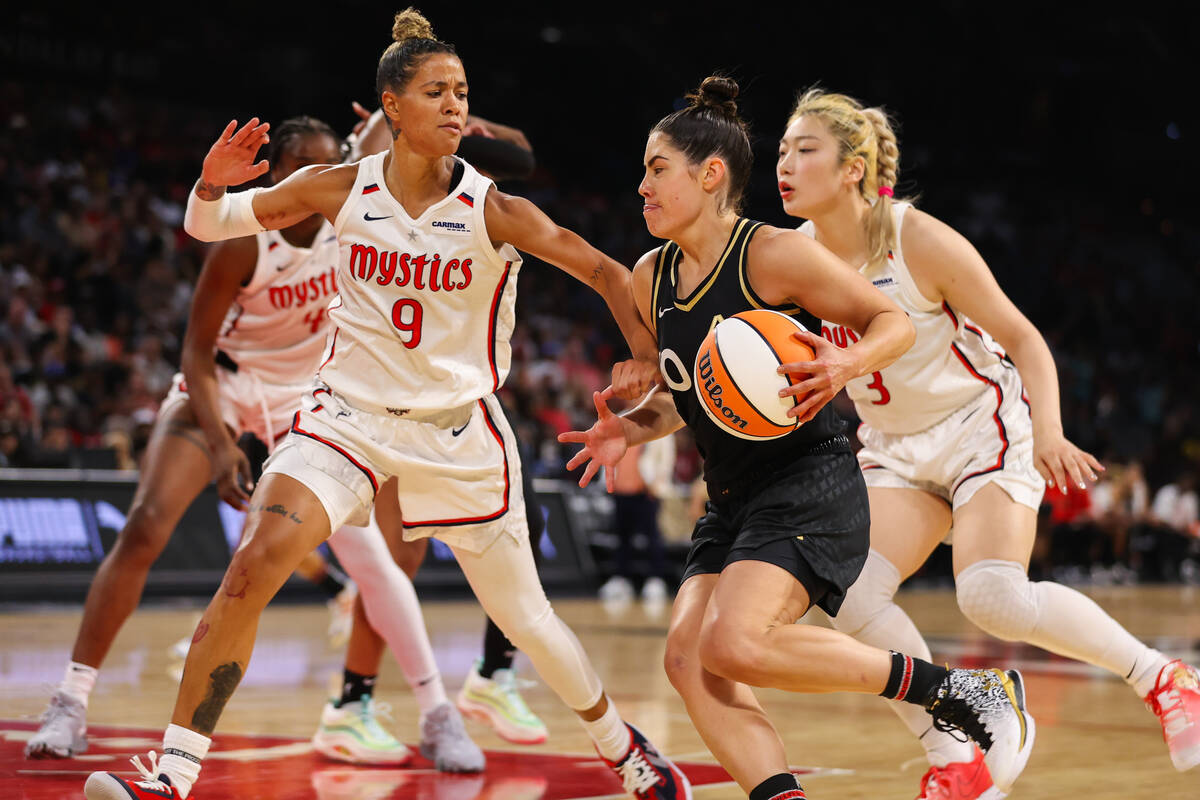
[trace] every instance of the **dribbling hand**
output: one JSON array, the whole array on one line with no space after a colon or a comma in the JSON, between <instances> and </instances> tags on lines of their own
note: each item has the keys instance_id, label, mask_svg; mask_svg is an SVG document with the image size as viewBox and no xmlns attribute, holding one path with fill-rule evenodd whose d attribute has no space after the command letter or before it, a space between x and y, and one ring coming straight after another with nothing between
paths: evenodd
<instances>
[{"instance_id":1,"label":"dribbling hand","mask_svg":"<svg viewBox=\"0 0 1200 800\"><path fill-rule=\"evenodd\" d=\"M782 375L801 373L804 377L798 382L780 390L780 397L796 396L802 398L798 405L787 412L789 416L798 417L801 424L810 421L822 407L832 400L848 381L858 376L854 358L845 351L820 336L807 331L798 331L792 335L795 340L813 349L814 357L811 361L791 362L780 365L776 371Z\"/></svg>"},{"instance_id":2,"label":"dribbling hand","mask_svg":"<svg viewBox=\"0 0 1200 800\"><path fill-rule=\"evenodd\" d=\"M254 159L259 149L269 142L269 123L261 123L256 116L238 130L236 119L230 122L210 149L203 162L201 181L212 187L235 186L256 179L268 171L269 165L266 159L254 163Z\"/></svg>"},{"instance_id":3,"label":"dribbling hand","mask_svg":"<svg viewBox=\"0 0 1200 800\"><path fill-rule=\"evenodd\" d=\"M588 431L571 431L560 434L557 438L560 443L581 443L584 447L568 461L566 467L569 472L586 463L585 471L579 482L579 487L586 487L602 465L607 468L605 473L606 489L612 493L614 486L616 465L624 456L629 446L620 418L610 410L606 402L614 396L613 386L609 386L602 392L593 392L593 399L597 413L597 421Z\"/></svg>"}]
</instances>

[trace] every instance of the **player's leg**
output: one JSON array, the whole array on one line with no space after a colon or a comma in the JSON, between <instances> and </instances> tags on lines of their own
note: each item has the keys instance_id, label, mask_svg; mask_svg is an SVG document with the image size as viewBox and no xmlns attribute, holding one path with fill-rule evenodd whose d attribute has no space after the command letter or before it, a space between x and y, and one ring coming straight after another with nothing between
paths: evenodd
<instances>
[{"instance_id":1,"label":"player's leg","mask_svg":"<svg viewBox=\"0 0 1200 800\"><path fill-rule=\"evenodd\" d=\"M399 538L402 525L394 481L382 484L372 521L365 527L344 526L330 539L330 546L359 588L368 620L388 644L413 691L421 712L422 752L443 771L470 772L482 770L485 762L482 752L467 735L458 712L447 697L423 620L419 603L410 579L391 556L382 528L386 525L387 536ZM379 670L377 659L373 670Z\"/></svg>"},{"instance_id":2,"label":"player's leg","mask_svg":"<svg viewBox=\"0 0 1200 800\"><path fill-rule=\"evenodd\" d=\"M689 796L688 784L684 775L634 728L622 720L614 704L609 701L589 659L573 632L555 613L545 595L536 571L527 536L502 533L482 552L476 553L452 546L454 555L485 612L520 650L527 655L544 682L578 715L600 754L620 776L627 791L640 798L667 800Z\"/></svg>"},{"instance_id":3,"label":"player's leg","mask_svg":"<svg viewBox=\"0 0 1200 800\"><path fill-rule=\"evenodd\" d=\"M920 568L949 531L952 519L949 504L935 494L915 489L868 486L871 515L871 550L862 572L849 591L833 622L835 628L873 646L900 652L929 661L932 655L922 636L907 614L895 601L894 596L901 583ZM930 766L922 785L949 783L958 794L954 800L971 800L989 797L992 782L974 745L933 727L925 710L912 704L889 701L889 705L925 748Z\"/></svg>"},{"instance_id":4,"label":"player's leg","mask_svg":"<svg viewBox=\"0 0 1200 800\"><path fill-rule=\"evenodd\" d=\"M544 723L529 707L521 695L513 664L517 649L489 617L486 622L482 655L473 665L456 699L456 705L463 714L488 724L506 741L521 744L539 744L546 740L548 732ZM540 565L540 545L545 529L545 519L528 471L522 469L522 482L528 530L535 567Z\"/></svg>"},{"instance_id":5,"label":"player's leg","mask_svg":"<svg viewBox=\"0 0 1200 800\"><path fill-rule=\"evenodd\" d=\"M86 750L86 706L98 671L120 629L139 603L150 567L161 553L184 512L209 482L212 470L207 444L193 417L187 400L174 403L157 421L149 443L139 484L125 523L109 553L105 556L90 586L66 675L51 699L41 727L25 746L27 757L66 757Z\"/></svg>"},{"instance_id":6,"label":"player's leg","mask_svg":"<svg viewBox=\"0 0 1200 800\"><path fill-rule=\"evenodd\" d=\"M170 725L164 737L162 759L144 773L145 780L133 783L107 772L92 773L84 787L88 800L122 800L132 796L186 797L196 779L221 712L244 674L252 651L261 612L305 556L329 536L330 520L321 501L306 485L288 475L271 473L263 477L252 495L241 541L222 582L194 632Z\"/></svg>"},{"instance_id":7,"label":"player's leg","mask_svg":"<svg viewBox=\"0 0 1200 800\"><path fill-rule=\"evenodd\" d=\"M685 703L689 716L708 748L744 791L755 797L771 798L800 788L789 770L782 740L748 685L714 675L702 667L699 652L700 633L710 597L719 578L717 573L695 575L685 580L675 599L667 640L664 664L668 678Z\"/></svg>"},{"instance_id":8,"label":"player's leg","mask_svg":"<svg viewBox=\"0 0 1200 800\"><path fill-rule=\"evenodd\" d=\"M1074 589L1048 581L1031 582L1026 575L1036 528L1036 509L1015 501L1002 486L990 481L954 512L954 563L958 602L965 616L985 631L1001 639L1023 641L1106 669L1127 681L1139 696L1148 700L1158 714L1175 766L1182 771L1200 764L1200 674L1195 669L1168 658L1138 640L1092 600Z\"/></svg>"},{"instance_id":9,"label":"player's leg","mask_svg":"<svg viewBox=\"0 0 1200 800\"><path fill-rule=\"evenodd\" d=\"M1032 718L1025 712L1021 678L1016 671L943 669L921 659L872 647L836 630L793 624L807 610L809 597L821 597L820 578L810 574L801 581L805 564L791 560L791 553L800 549L791 536L744 552L734 551L730 558L742 558L726 565L711 596L700 634L699 650L702 667L718 676L754 686L806 692L854 691L871 693L923 706L940 725L963 730L981 746L996 784L1006 791L1023 768L1033 744Z\"/></svg>"}]
</instances>

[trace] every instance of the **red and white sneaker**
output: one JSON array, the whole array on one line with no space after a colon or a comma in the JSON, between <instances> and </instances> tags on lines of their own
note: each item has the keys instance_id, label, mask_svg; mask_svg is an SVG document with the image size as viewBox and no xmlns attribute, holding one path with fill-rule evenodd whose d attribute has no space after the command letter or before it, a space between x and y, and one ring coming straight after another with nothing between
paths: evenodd
<instances>
[{"instance_id":1,"label":"red and white sneaker","mask_svg":"<svg viewBox=\"0 0 1200 800\"><path fill-rule=\"evenodd\" d=\"M93 772L85 782L84 793L87 800L181 800L181 794L165 774L157 773L157 760L155 751L150 751L149 758L150 766L148 770L135 755L130 760L141 775L141 779L133 781L108 772Z\"/></svg>"},{"instance_id":2,"label":"red and white sneaker","mask_svg":"<svg viewBox=\"0 0 1200 800\"><path fill-rule=\"evenodd\" d=\"M630 748L624 758L616 762L601 758L621 778L624 790L638 800L692 800L692 793L690 783L684 774L649 742L639 730L629 723L625 723L631 738Z\"/></svg>"},{"instance_id":3,"label":"red and white sneaker","mask_svg":"<svg viewBox=\"0 0 1200 800\"><path fill-rule=\"evenodd\" d=\"M1155 687L1145 699L1146 704L1159 718L1171 759L1176 769L1182 772L1200 765L1200 671L1179 660L1173 660L1164 666L1158 676Z\"/></svg>"},{"instance_id":4,"label":"red and white sneaker","mask_svg":"<svg viewBox=\"0 0 1200 800\"><path fill-rule=\"evenodd\" d=\"M915 800L1002 800L1006 795L994 786L989 772L984 761L983 752L976 746L974 758L971 762L950 762L944 767L932 766L922 778L919 795Z\"/></svg>"}]
</instances>

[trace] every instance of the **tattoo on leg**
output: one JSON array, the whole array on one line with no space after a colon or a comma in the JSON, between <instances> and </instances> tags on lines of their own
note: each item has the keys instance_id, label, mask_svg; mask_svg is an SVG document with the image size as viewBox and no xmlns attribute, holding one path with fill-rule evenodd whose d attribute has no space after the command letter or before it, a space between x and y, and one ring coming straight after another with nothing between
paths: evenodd
<instances>
[{"instance_id":1,"label":"tattoo on leg","mask_svg":"<svg viewBox=\"0 0 1200 800\"><path fill-rule=\"evenodd\" d=\"M227 576L226 581L229 585L223 589L225 595L233 599L244 599L246 595L246 591L250 584L248 577L240 591L236 592L231 591L232 585ZM246 578L248 574L248 570L244 568L240 570L238 577Z\"/></svg>"},{"instance_id":2,"label":"tattoo on leg","mask_svg":"<svg viewBox=\"0 0 1200 800\"><path fill-rule=\"evenodd\" d=\"M198 625L191 640L193 645L201 641L206 636L210 626L202 620Z\"/></svg>"},{"instance_id":3,"label":"tattoo on leg","mask_svg":"<svg viewBox=\"0 0 1200 800\"><path fill-rule=\"evenodd\" d=\"M235 661L216 667L210 674L210 680L207 694L193 714L191 722L194 730L206 736L212 733L224 707L236 688L243 675L242 667Z\"/></svg>"},{"instance_id":4,"label":"tattoo on leg","mask_svg":"<svg viewBox=\"0 0 1200 800\"><path fill-rule=\"evenodd\" d=\"M207 455L209 454L209 446L200 429L186 421L178 419L172 419L167 422L164 431L164 435L182 438L196 445Z\"/></svg>"},{"instance_id":5,"label":"tattoo on leg","mask_svg":"<svg viewBox=\"0 0 1200 800\"><path fill-rule=\"evenodd\" d=\"M260 503L255 503L251 502L248 507L248 513L261 512L276 514L285 518L297 524L303 524L303 519L299 517L296 513L288 510L284 505L277 503L267 506Z\"/></svg>"}]
</instances>

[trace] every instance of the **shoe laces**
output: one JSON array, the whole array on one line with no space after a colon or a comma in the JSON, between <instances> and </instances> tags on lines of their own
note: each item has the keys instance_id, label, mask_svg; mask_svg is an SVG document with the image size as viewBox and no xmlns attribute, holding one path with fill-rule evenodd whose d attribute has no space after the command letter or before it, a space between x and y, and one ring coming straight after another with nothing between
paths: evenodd
<instances>
[{"instance_id":1,"label":"shoe laces","mask_svg":"<svg viewBox=\"0 0 1200 800\"><path fill-rule=\"evenodd\" d=\"M659 780L659 775L646 758L642 749L635 746L627 757L616 769L623 782L623 787L627 792L639 794L655 786Z\"/></svg>"},{"instance_id":2,"label":"shoe laces","mask_svg":"<svg viewBox=\"0 0 1200 800\"><path fill-rule=\"evenodd\" d=\"M378 718L382 717L389 721L393 721L392 707L388 702L376 701L370 696L363 696L360 702L359 718L363 725L370 730L373 735L380 736L391 736L379 725Z\"/></svg>"},{"instance_id":3,"label":"shoe laces","mask_svg":"<svg viewBox=\"0 0 1200 800\"><path fill-rule=\"evenodd\" d=\"M490 679L498 694L502 695L504 700L519 717L530 717L532 713L519 692L520 683L532 684L532 681L519 681L512 670L504 669L495 671Z\"/></svg>"},{"instance_id":4,"label":"shoe laces","mask_svg":"<svg viewBox=\"0 0 1200 800\"><path fill-rule=\"evenodd\" d=\"M933 727L961 742L972 740L986 751L991 746L992 738L977 710L989 700L990 686L983 676L973 673L962 676L956 681L952 671L943 681L926 707L932 718Z\"/></svg>"},{"instance_id":5,"label":"shoe laces","mask_svg":"<svg viewBox=\"0 0 1200 800\"><path fill-rule=\"evenodd\" d=\"M134 783L141 788L161 792L165 792L171 789L170 784L161 780L157 762L157 755L155 751L148 751L149 768L145 767L138 756L132 756L129 760L143 778Z\"/></svg>"}]
</instances>

